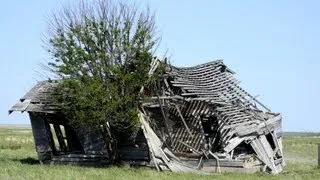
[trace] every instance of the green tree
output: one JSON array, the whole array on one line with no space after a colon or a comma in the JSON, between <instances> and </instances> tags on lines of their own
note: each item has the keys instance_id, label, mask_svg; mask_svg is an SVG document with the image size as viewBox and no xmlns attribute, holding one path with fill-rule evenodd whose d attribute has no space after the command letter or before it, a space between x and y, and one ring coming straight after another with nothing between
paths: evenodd
<instances>
[{"instance_id":1,"label":"green tree","mask_svg":"<svg viewBox=\"0 0 320 180\"><path fill-rule=\"evenodd\" d=\"M158 43L158 39L155 33L155 23L154 16L148 9L142 10L133 5L117 1L107 1L98 0L94 1L82 1L71 6L65 6L61 11L54 13L49 22L49 33L47 36L48 51L51 57L47 67L60 79L58 88L54 96L54 101L60 105L61 111L67 118L67 120L74 124L83 124L93 126L103 126L109 136L109 141L114 152L120 136L124 131L128 134L134 134L138 124L137 109L139 105L139 90L148 80L148 73L155 48Z\"/></svg>"}]
</instances>

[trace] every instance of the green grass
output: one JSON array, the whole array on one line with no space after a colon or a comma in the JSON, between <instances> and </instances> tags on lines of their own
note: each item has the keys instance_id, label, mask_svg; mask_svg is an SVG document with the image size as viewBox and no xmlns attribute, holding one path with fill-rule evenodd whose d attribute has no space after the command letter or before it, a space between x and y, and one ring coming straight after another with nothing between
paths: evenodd
<instances>
[{"instance_id":1,"label":"green grass","mask_svg":"<svg viewBox=\"0 0 320 180\"><path fill-rule=\"evenodd\" d=\"M284 145L285 158L287 163L287 165L283 174L273 176L261 173L249 174L230 173L210 175L203 175L183 173L159 172L152 169L144 168L137 169L126 166L116 166L101 168L85 167L58 165L41 165L38 163L36 153L34 147L32 133L31 129L25 128L10 128L0 128L0 179L127 179L173 179L177 180L182 179L253 179L251 180L260 179L319 179L320 175L320 169L317 168L317 144L320 143L320 136L312 134L310 135L286 134L283 141Z\"/></svg>"}]
</instances>

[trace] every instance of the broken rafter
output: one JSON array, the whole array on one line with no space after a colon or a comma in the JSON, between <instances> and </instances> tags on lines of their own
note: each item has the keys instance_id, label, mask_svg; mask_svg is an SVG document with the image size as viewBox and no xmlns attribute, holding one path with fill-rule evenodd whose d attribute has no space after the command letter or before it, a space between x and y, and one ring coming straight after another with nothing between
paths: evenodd
<instances>
[{"instance_id":1,"label":"broken rafter","mask_svg":"<svg viewBox=\"0 0 320 180\"><path fill-rule=\"evenodd\" d=\"M225 66L222 61L217 61L189 68L184 68L170 67L171 71L162 76L163 92L163 96L151 97L152 100L158 100L158 106L168 130L168 134L172 135L172 150L180 154L187 153L189 149L200 155L200 151L204 153L206 159L210 159L209 153L217 162L218 167L221 156L218 152L225 152L225 158L231 162L238 158L250 158L255 154L246 154L246 156L240 156L244 153L252 153L244 144L250 143L254 150L256 155L268 168L271 173L279 173L282 169L272 161L266 159L273 158L283 166L284 161L277 160L277 157L283 158L281 140L274 131L281 126L281 117L277 114L271 113L269 109L254 97L238 86L239 81L233 77L234 73ZM156 103L149 103L142 106L157 108ZM169 108L168 112L164 112L163 102L166 102L166 108ZM267 113L259 109L255 104L259 105L267 111ZM269 134L273 139L262 138ZM204 161L203 156L199 157L198 162ZM182 121L184 127L180 127L179 121ZM273 150L270 144L277 146ZM261 148L266 148L266 151L262 151Z\"/></svg>"}]
</instances>

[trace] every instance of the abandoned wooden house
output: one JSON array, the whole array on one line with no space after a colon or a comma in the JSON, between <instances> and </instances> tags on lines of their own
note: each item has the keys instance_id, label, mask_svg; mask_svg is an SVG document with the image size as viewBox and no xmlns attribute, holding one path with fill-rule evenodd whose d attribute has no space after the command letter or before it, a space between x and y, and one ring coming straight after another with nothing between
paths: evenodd
<instances>
[{"instance_id":1,"label":"abandoned wooden house","mask_svg":"<svg viewBox=\"0 0 320 180\"><path fill-rule=\"evenodd\" d=\"M83 125L79 125L75 126L69 123L63 115L57 111L57 107L51 104L51 96L58 82L41 81L37 84L16 103L9 111L9 115L14 111L28 112L30 118L36 150L41 163L60 164L98 165L106 165L110 163L108 149L108 144L105 140L103 130L98 128L93 128ZM119 150L121 159L125 161L149 161L149 152L147 147L143 146L137 148L136 145L146 142L141 130L135 138L134 142L130 144L123 142ZM132 153L134 156L127 155Z\"/></svg>"},{"instance_id":2,"label":"abandoned wooden house","mask_svg":"<svg viewBox=\"0 0 320 180\"><path fill-rule=\"evenodd\" d=\"M220 60L182 69L167 64L165 73L158 77L157 83L144 86L140 92L150 100L143 103L139 109L139 115L141 126L141 133L138 134L134 143L120 147L120 158L125 161L130 161L138 164L151 165L159 170L199 172L200 173L230 171L262 171L274 174L280 173L285 165L283 155L281 138L282 134L281 124L282 118L280 114L272 112L254 97L241 88L232 71ZM56 107L44 108L44 104L50 103L48 96L56 84L45 81L39 83L8 111L27 111L30 116L36 149L40 161L46 163L78 163L107 164L109 159L107 147L103 131L95 130L85 127L74 127L68 123L63 116L56 113ZM150 76L162 62L155 59L151 65L149 72ZM154 88L158 89L158 94L150 94L147 88Z\"/></svg>"}]
</instances>

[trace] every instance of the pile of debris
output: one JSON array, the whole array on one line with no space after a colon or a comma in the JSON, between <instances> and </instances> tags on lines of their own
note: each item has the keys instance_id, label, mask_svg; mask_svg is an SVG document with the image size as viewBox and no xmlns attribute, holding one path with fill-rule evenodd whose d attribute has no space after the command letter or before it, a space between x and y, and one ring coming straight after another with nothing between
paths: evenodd
<instances>
[{"instance_id":1,"label":"pile of debris","mask_svg":"<svg viewBox=\"0 0 320 180\"><path fill-rule=\"evenodd\" d=\"M153 165L159 170L165 170L189 172L210 172L233 171L250 172L260 170L274 174L280 173L285 165L283 155L281 138L282 132L281 122L282 118L280 114L273 113L264 105L240 87L232 72L222 61L218 60L192 67L180 68L166 64L166 72L158 77L156 83L147 85L141 89L141 94L148 98L149 102L143 102L139 110L139 114L142 130L137 136L134 145L121 146L120 150L122 159L136 164ZM70 163L107 163L109 158L107 144L104 140L102 131L92 131L84 127L72 127L63 116L56 114L54 108L43 108L48 96L55 85L46 81L38 84L15 105L9 111L27 111L30 115L36 146L40 161L45 162ZM150 76L162 62L155 60L151 65ZM149 94L148 88L157 88L157 94Z\"/></svg>"},{"instance_id":2,"label":"pile of debris","mask_svg":"<svg viewBox=\"0 0 320 180\"><path fill-rule=\"evenodd\" d=\"M281 137L282 132L281 127L281 115L272 112L254 97L241 88L238 81L234 78L233 73L221 60L186 68L180 68L168 66L165 74L158 79L157 88L159 91L156 96L151 96L152 102L142 103L141 121L148 143L152 155L156 165L165 163L170 170L175 171L179 171L181 167L210 172L219 170L240 170L240 171L251 170L262 167L262 171L268 171L274 174L281 172L285 164L283 156ZM178 169L176 165L171 167L170 163L179 163Z\"/></svg>"}]
</instances>

